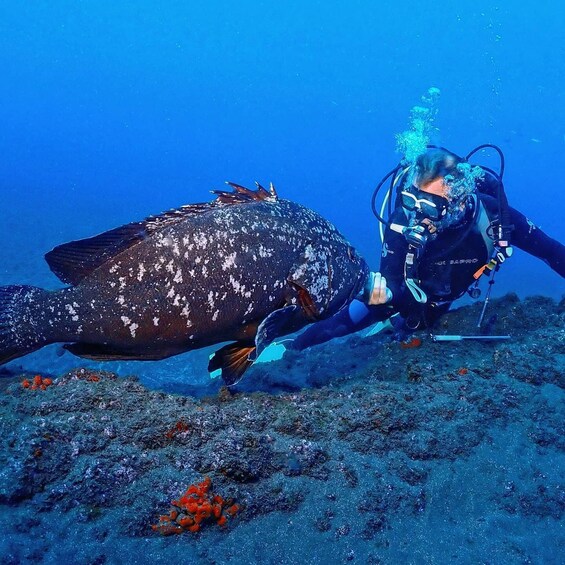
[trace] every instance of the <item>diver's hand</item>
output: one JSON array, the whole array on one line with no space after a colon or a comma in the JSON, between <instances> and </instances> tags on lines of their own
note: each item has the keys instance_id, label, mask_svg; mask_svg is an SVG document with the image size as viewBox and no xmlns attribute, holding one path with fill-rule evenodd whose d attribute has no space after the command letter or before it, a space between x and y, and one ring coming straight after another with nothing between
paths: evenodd
<instances>
[{"instance_id":1,"label":"diver's hand","mask_svg":"<svg viewBox=\"0 0 565 565\"><path fill-rule=\"evenodd\" d=\"M371 272L366 283L364 291L364 300L369 305L382 305L392 300L392 292L386 287L386 278L379 272Z\"/></svg>"}]
</instances>

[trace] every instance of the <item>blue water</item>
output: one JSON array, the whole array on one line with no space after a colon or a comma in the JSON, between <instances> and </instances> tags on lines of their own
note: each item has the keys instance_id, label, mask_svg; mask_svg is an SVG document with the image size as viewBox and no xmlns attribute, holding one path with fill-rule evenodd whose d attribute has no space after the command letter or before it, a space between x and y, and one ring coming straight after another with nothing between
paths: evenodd
<instances>
[{"instance_id":1,"label":"blue water","mask_svg":"<svg viewBox=\"0 0 565 565\"><path fill-rule=\"evenodd\" d=\"M561 235L563 218L559 182L565 159L564 42L565 9L558 3L469 1L449 9L437 4L407 1L389 8L370 2L208 2L198 7L186 2L150 3L95 2L3 3L0 9L0 60L3 86L0 90L0 185L3 213L0 282L57 284L42 260L42 254L54 245L189 202L208 200L208 190L222 187L224 180L274 182L281 195L312 207L334 221L376 268L380 249L369 202L374 185L396 162L394 135L406 128L409 112L431 85L441 89L437 122L441 143L461 154L485 141L500 144L507 158L506 186L511 203L556 237ZM562 294L564 283L543 264L518 253L499 278L500 292L512 288L523 294Z\"/></svg>"}]
</instances>

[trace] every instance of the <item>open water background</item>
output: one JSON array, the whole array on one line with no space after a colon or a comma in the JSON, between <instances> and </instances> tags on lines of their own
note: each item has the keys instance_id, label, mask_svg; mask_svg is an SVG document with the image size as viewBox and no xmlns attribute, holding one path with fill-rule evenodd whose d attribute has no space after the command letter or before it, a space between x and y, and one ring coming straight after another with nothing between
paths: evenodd
<instances>
[{"instance_id":1,"label":"open water background","mask_svg":"<svg viewBox=\"0 0 565 565\"><path fill-rule=\"evenodd\" d=\"M80 238L186 203L209 200L209 189L222 188L225 179L247 184L273 181L282 196L309 206L331 218L377 269L380 250L376 223L369 209L373 186L397 163L394 135L407 128L409 112L431 85L440 89L437 141L462 155L483 141L499 144L506 154L506 186L510 202L553 236L564 239L562 181L565 158L564 42L565 8L557 1L463 1L455 6L409 0L401 3L361 1L211 2L3 2L0 8L0 195L3 208L0 229L0 284L24 283L55 287L59 284L41 258L53 245ZM498 276L497 291L560 296L565 287L562 280L541 263L519 252Z\"/></svg>"}]
</instances>

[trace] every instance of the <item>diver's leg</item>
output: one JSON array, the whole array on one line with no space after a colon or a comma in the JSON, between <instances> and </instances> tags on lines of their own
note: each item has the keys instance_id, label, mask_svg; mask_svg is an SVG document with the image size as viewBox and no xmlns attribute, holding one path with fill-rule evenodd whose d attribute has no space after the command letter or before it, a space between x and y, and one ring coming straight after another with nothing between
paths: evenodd
<instances>
[{"instance_id":1,"label":"diver's leg","mask_svg":"<svg viewBox=\"0 0 565 565\"><path fill-rule=\"evenodd\" d=\"M344 336L359 331L376 323L387 319L394 313L391 307L387 305L369 306L358 300L353 300L348 307L343 309L332 317L314 324L308 328L295 339L285 344L287 349L301 350L330 340L334 338Z\"/></svg>"}]
</instances>

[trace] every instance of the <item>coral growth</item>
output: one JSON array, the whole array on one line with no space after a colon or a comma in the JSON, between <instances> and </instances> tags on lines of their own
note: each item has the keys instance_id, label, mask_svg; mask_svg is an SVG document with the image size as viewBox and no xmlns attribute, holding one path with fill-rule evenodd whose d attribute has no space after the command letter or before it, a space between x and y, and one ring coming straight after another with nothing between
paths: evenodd
<instances>
[{"instance_id":1,"label":"coral growth","mask_svg":"<svg viewBox=\"0 0 565 565\"><path fill-rule=\"evenodd\" d=\"M53 379L46 377L42 377L36 374L32 380L24 379L21 384L23 388L29 389L31 390L35 390L39 389L44 390L53 384Z\"/></svg>"},{"instance_id":2,"label":"coral growth","mask_svg":"<svg viewBox=\"0 0 565 565\"><path fill-rule=\"evenodd\" d=\"M166 432L165 435L168 439L172 439L177 435L190 430L190 427L188 423L181 419L181 420L177 421L175 425Z\"/></svg>"},{"instance_id":3,"label":"coral growth","mask_svg":"<svg viewBox=\"0 0 565 565\"><path fill-rule=\"evenodd\" d=\"M215 521L219 526L225 526L229 517L235 516L239 510L239 506L230 500L225 500L220 496L210 491L211 479L207 476L203 481L197 484L190 485L184 495L177 500L171 501L171 508L168 515L161 515L157 525L152 525L152 529L164 535L180 534L186 531L193 532L198 532L204 524Z\"/></svg>"},{"instance_id":4,"label":"coral growth","mask_svg":"<svg viewBox=\"0 0 565 565\"><path fill-rule=\"evenodd\" d=\"M422 339L418 337L412 337L404 341L400 342L400 347L403 349L408 349L417 348L421 346L422 344Z\"/></svg>"}]
</instances>

